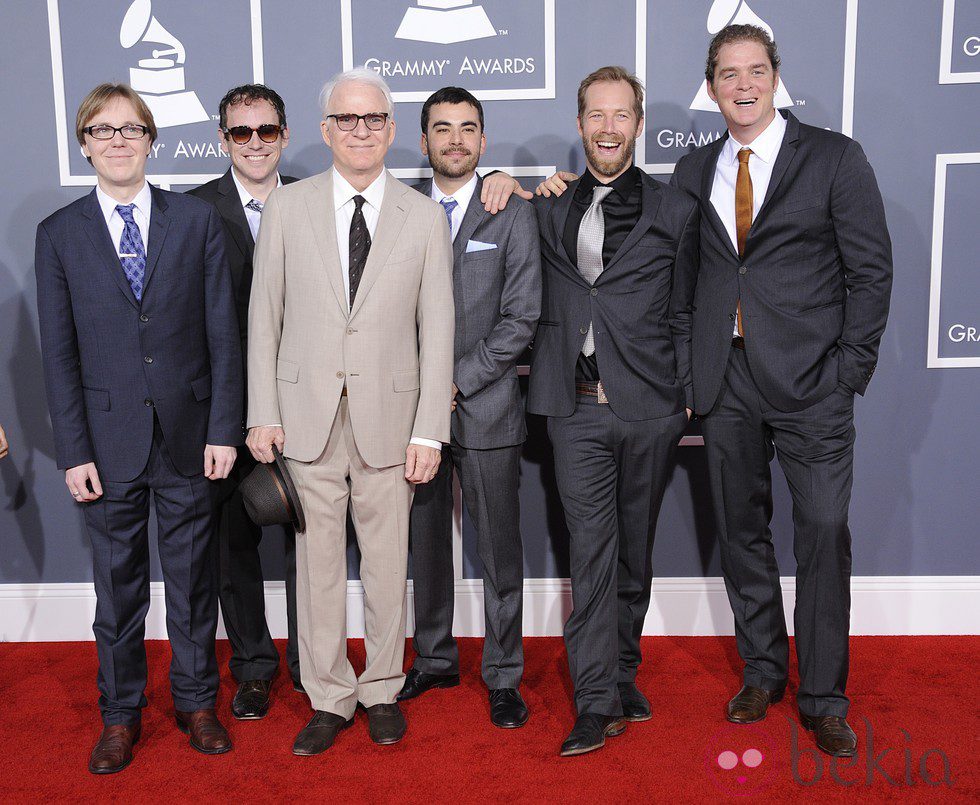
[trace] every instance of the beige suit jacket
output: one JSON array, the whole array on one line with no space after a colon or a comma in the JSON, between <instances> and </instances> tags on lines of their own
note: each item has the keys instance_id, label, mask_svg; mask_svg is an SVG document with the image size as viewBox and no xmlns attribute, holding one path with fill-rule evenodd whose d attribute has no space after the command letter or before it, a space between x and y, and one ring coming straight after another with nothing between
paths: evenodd
<instances>
[{"instance_id":1,"label":"beige suit jacket","mask_svg":"<svg viewBox=\"0 0 980 805\"><path fill-rule=\"evenodd\" d=\"M265 206L255 252L248 327L248 427L281 423L285 433L284 455L299 461L314 461L323 452L345 384L355 442L363 460L376 469L405 463L405 450L412 436L449 442L454 329L451 243L445 214L439 205L388 174L377 228L352 309L348 313L338 247L333 196L333 170L275 189Z\"/></svg>"}]
</instances>

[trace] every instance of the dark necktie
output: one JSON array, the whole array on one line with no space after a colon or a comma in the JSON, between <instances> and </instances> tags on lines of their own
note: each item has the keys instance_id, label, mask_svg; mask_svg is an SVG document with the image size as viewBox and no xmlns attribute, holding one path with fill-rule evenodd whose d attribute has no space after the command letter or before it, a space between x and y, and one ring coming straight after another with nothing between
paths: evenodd
<instances>
[{"instance_id":1,"label":"dark necktie","mask_svg":"<svg viewBox=\"0 0 980 805\"><path fill-rule=\"evenodd\" d=\"M739 164L736 181L735 205L736 219L736 232L739 256L741 257L744 253L746 239L752 223L753 203L753 194L751 176L749 170L749 158L752 153L751 149L743 148L738 153ZM739 336L744 336L740 300L737 305L737 329Z\"/></svg>"},{"instance_id":2,"label":"dark necktie","mask_svg":"<svg viewBox=\"0 0 980 805\"><path fill-rule=\"evenodd\" d=\"M349 238L349 280L350 290L349 294L350 306L353 306L358 286L366 264L371 244L371 239L362 210L365 199L359 195L355 195L353 199L356 206L351 222Z\"/></svg>"},{"instance_id":3,"label":"dark necktie","mask_svg":"<svg viewBox=\"0 0 980 805\"><path fill-rule=\"evenodd\" d=\"M261 214L263 210L264 203L254 199L252 199L244 206L248 209L252 210Z\"/></svg>"},{"instance_id":4,"label":"dark necktie","mask_svg":"<svg viewBox=\"0 0 980 805\"><path fill-rule=\"evenodd\" d=\"M143 240L133 215L134 204L127 205L117 205L115 209L125 223L119 246L119 259L137 301L141 301L146 263L146 255Z\"/></svg>"}]
</instances>

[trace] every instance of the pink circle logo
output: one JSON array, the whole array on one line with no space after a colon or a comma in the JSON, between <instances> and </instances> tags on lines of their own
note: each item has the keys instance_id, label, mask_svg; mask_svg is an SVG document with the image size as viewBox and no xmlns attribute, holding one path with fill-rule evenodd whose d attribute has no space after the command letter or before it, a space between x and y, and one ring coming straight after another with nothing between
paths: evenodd
<instances>
[{"instance_id":1,"label":"pink circle logo","mask_svg":"<svg viewBox=\"0 0 980 805\"><path fill-rule=\"evenodd\" d=\"M756 794L770 787L774 781L775 763L775 745L769 733L754 725L727 726L719 731L712 737L706 750L704 759L707 772L717 787L732 796L746 796Z\"/></svg>"}]
</instances>

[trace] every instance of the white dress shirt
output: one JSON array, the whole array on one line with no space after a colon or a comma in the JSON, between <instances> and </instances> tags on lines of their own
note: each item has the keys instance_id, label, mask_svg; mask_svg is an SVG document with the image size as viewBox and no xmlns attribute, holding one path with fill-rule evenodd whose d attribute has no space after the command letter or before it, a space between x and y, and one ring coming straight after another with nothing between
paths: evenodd
<instances>
[{"instance_id":1,"label":"white dress shirt","mask_svg":"<svg viewBox=\"0 0 980 805\"><path fill-rule=\"evenodd\" d=\"M107 225L110 237L118 256L121 252L120 243L125 227L125 223L115 208L120 202L110 197L100 186L96 184L96 196ZM139 230L144 248L144 253L148 252L148 234L152 203L152 198L149 184L144 181L144 186L130 203L134 204L133 216Z\"/></svg>"},{"instance_id":2,"label":"white dress shirt","mask_svg":"<svg viewBox=\"0 0 980 805\"><path fill-rule=\"evenodd\" d=\"M231 170L231 174L240 198L253 241L256 241L261 220L261 212L245 207L253 200L257 200L246 189L237 176L234 166ZM277 187L282 187L282 182L281 177L277 172Z\"/></svg>"},{"instance_id":3,"label":"white dress shirt","mask_svg":"<svg viewBox=\"0 0 980 805\"><path fill-rule=\"evenodd\" d=\"M431 198L437 202L447 201L451 199L458 202L451 215L451 240L455 240L477 185L477 175L474 173L470 180L451 195L446 195L438 186L436 177L433 177L430 194Z\"/></svg>"},{"instance_id":4,"label":"white dress shirt","mask_svg":"<svg viewBox=\"0 0 980 805\"><path fill-rule=\"evenodd\" d=\"M385 190L387 172L383 168L380 175L363 191L357 191L334 167L333 172L333 185L335 220L338 248L344 286L344 296L349 308L350 303L349 250L349 240L351 223L356 207L353 196L360 195L366 200L361 209L373 243L379 218ZM409 442L441 450L442 442L413 436Z\"/></svg>"},{"instance_id":5,"label":"white dress shirt","mask_svg":"<svg viewBox=\"0 0 980 805\"><path fill-rule=\"evenodd\" d=\"M780 149L786 128L786 119L777 111L772 122L750 143L740 143L730 134L719 155L715 170L710 200L724 225L736 250L738 250L735 202L736 183L739 163L738 152L743 148L751 148L752 152L749 159L749 172L751 177L753 198L752 219L754 220L766 196L774 165ZM737 321L732 333L738 336Z\"/></svg>"}]
</instances>

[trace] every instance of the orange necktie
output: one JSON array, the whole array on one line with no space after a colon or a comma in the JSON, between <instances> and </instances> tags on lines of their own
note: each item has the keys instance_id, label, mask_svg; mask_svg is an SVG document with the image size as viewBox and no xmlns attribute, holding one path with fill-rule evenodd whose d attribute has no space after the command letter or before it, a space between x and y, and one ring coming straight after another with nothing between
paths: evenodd
<instances>
[{"instance_id":1,"label":"orange necktie","mask_svg":"<svg viewBox=\"0 0 980 805\"><path fill-rule=\"evenodd\" d=\"M752 153L751 149L743 148L738 153L739 166L736 181L735 205L736 223L736 232L739 257L744 254L745 242L752 223L753 199L752 183L749 168L749 158ZM737 306L737 329L740 336L744 336L740 300Z\"/></svg>"}]
</instances>

